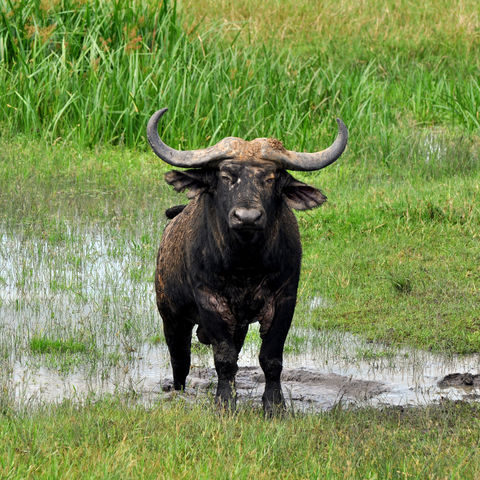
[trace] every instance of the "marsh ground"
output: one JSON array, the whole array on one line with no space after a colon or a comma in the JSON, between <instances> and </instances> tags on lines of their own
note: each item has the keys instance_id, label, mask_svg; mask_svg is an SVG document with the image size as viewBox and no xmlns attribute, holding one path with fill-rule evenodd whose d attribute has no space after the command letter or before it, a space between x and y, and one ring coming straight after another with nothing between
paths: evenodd
<instances>
[{"instance_id":1,"label":"marsh ground","mask_svg":"<svg viewBox=\"0 0 480 480\"><path fill-rule=\"evenodd\" d=\"M416 348L444 355L480 352L480 258L479 61L480 13L476 1L424 2L422 8L407 2L295 2L221 2L221 9L206 1L157 6L140 0L127 7L106 2L24 2L1 2L0 33L0 235L1 475L6 478L69 476L156 478L160 469L166 477L290 476L296 478L474 478L478 476L478 406L445 402L430 407L377 410L359 408L264 422L255 403L243 405L237 417L219 417L205 405L193 405L183 400L135 406L131 401L139 391L134 383L99 401L64 402L60 407L18 402L11 378L16 365L29 368L28 373L46 371L65 378L79 370L106 381L123 369L129 371L146 347L161 348L163 339L151 292L155 253L165 221L162 211L180 200L162 182L166 170L147 150L143 131L149 115L159 107L169 106L164 139L178 149L210 145L226 135L279 137L289 149L318 150L334 137L334 116L341 116L350 128L349 148L340 161L320 173L299 175L324 190L329 200L320 210L298 214L304 247L303 270L293 331L286 351L293 355L305 348L315 330L320 344L328 331L359 334L363 342L346 363L367 362L373 371L380 362L394 362L402 348ZM251 335L248 348L255 348L255 333Z\"/></svg>"}]
</instances>

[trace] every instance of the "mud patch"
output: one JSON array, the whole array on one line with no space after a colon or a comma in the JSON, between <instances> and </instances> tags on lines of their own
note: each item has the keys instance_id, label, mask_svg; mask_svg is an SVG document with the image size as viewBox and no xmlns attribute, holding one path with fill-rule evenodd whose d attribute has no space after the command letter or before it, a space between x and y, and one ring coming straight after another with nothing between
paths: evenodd
<instances>
[{"instance_id":1,"label":"mud patch","mask_svg":"<svg viewBox=\"0 0 480 480\"><path fill-rule=\"evenodd\" d=\"M300 368L286 369L282 372L282 385L286 399L295 410L304 410L308 409L319 410L326 409L339 402L346 404L360 404L388 391L387 387L381 383L373 381L357 379L332 373L326 373ZM239 401L251 400L260 404L265 382L263 371L258 367L239 367L236 379L236 391ZM208 368L196 367L190 373L186 393L190 395L208 391L215 392L217 378L215 368Z\"/></svg>"},{"instance_id":2,"label":"mud patch","mask_svg":"<svg viewBox=\"0 0 480 480\"><path fill-rule=\"evenodd\" d=\"M473 374L468 372L466 373L453 373L447 375L438 382L438 386L444 388L450 387L465 388L476 388L480 387L480 374Z\"/></svg>"}]
</instances>

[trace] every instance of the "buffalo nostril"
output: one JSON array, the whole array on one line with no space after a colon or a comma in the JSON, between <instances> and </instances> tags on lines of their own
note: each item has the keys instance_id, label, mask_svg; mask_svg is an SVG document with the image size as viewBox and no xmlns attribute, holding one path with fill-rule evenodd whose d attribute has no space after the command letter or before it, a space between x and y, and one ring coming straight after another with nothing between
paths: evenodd
<instances>
[{"instance_id":1,"label":"buffalo nostril","mask_svg":"<svg viewBox=\"0 0 480 480\"><path fill-rule=\"evenodd\" d=\"M239 221L243 224L256 224L262 216L262 211L258 209L252 208L236 208L233 212L233 216Z\"/></svg>"}]
</instances>

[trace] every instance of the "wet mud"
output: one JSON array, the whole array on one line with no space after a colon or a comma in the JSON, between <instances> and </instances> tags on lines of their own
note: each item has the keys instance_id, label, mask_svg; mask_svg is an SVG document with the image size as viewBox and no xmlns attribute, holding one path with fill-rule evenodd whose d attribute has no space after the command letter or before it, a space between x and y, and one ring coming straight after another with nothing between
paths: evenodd
<instances>
[{"instance_id":1,"label":"wet mud","mask_svg":"<svg viewBox=\"0 0 480 480\"><path fill-rule=\"evenodd\" d=\"M290 407L296 410L304 410L311 408L316 410L329 408L338 402L356 404L367 401L387 390L386 386L378 382L351 378L332 373L326 373L300 368L295 369L285 369L282 374L282 384L286 400ZM261 399L264 389L265 378L261 369L257 367L240 367L236 379L236 394L239 401L246 401L250 400L261 404ZM216 378L216 371L212 368L194 368L191 373L186 395L196 395L200 392L215 392ZM170 390L171 382L167 381L161 386Z\"/></svg>"},{"instance_id":2,"label":"wet mud","mask_svg":"<svg viewBox=\"0 0 480 480\"><path fill-rule=\"evenodd\" d=\"M450 374L451 371L480 371L480 359L478 355L446 357L416 350L402 350L387 358L358 359L358 347L367 345L354 335L325 332L302 331L295 329L295 336L301 332L315 341L302 354L290 353L285 354L282 382L285 398L289 409L303 412L328 410L339 404L346 406L406 406L425 405L445 399L475 401L480 397L480 374ZM24 361L13 364L10 382L15 388L17 404L56 403L68 398L79 400L86 398L98 398L108 393L125 395L147 405L181 396L189 401L206 401L214 397L217 380L211 352L193 354L192 365L185 392L173 392L169 357L166 345L147 345L133 353L129 361L107 369L94 371L78 368L67 374L62 374L54 369L43 366L36 367ZM264 375L258 364L258 349L256 345L247 345L240 355L236 384L236 392L239 404L252 403L260 407L264 386Z\"/></svg>"},{"instance_id":3,"label":"wet mud","mask_svg":"<svg viewBox=\"0 0 480 480\"><path fill-rule=\"evenodd\" d=\"M445 388L449 387L466 388L480 388L480 374L473 374L468 372L466 373L453 373L447 375L438 382L438 386Z\"/></svg>"}]
</instances>

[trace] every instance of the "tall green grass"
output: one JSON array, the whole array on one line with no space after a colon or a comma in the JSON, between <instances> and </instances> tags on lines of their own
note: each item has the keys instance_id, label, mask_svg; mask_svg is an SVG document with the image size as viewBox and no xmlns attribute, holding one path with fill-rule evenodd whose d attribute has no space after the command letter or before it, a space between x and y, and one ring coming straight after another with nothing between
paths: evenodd
<instances>
[{"instance_id":1,"label":"tall green grass","mask_svg":"<svg viewBox=\"0 0 480 480\"><path fill-rule=\"evenodd\" d=\"M21 131L48 138L52 141L72 138L88 145L103 142L136 144L143 133L140 127L152 106L165 101L160 92L163 82L158 82L158 75L168 82L165 73L175 67L178 51L187 48L184 35L180 30L176 21L175 6L169 6L167 2L157 4L145 2L104 2L100 1L79 3L75 1L47 2L27 0L13 2L2 1L0 31L0 80L2 95L1 109L5 123L14 132Z\"/></svg>"},{"instance_id":2,"label":"tall green grass","mask_svg":"<svg viewBox=\"0 0 480 480\"><path fill-rule=\"evenodd\" d=\"M144 131L149 115L165 105L171 109L162 126L164 138L175 147L200 147L232 134L248 138L271 135L282 139L291 148L315 150L330 141L335 131L334 116L341 116L350 128L354 153L370 148L368 139L372 137L377 147L369 152L386 159L395 150L392 138L418 127L437 125L457 128L468 135L479 130L480 85L467 60L453 68L444 62L432 67L426 51L420 55L403 49L386 61L375 55L351 55L351 48L310 48L307 54L270 45L246 45L239 40L229 43L219 27L207 31L196 23L182 30L175 3L138 0L131 2L74 1L0 0L0 114L4 133L14 134L21 132L48 139L52 143L70 140L89 146L100 143L124 144L130 146L145 145ZM375 39L375 48L381 44L381 39Z\"/></svg>"}]
</instances>

